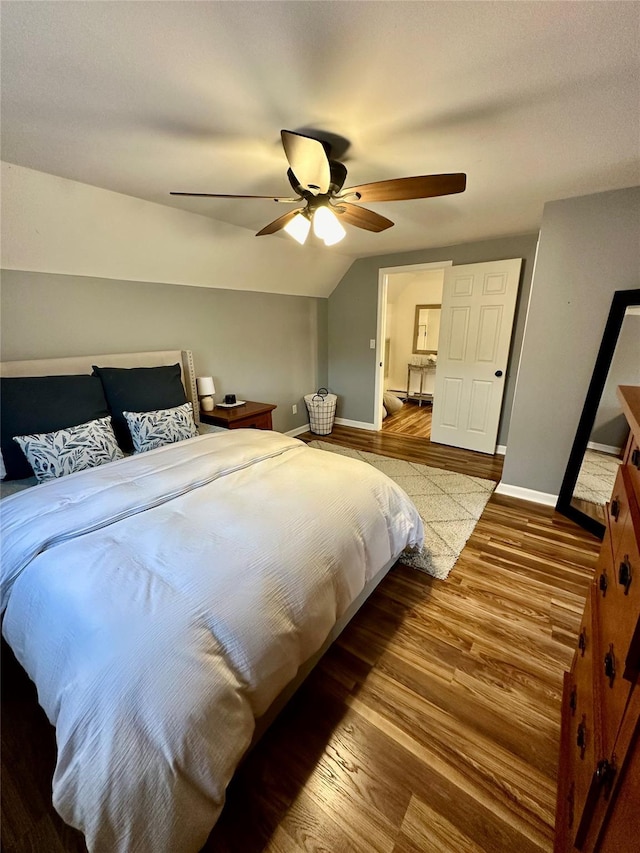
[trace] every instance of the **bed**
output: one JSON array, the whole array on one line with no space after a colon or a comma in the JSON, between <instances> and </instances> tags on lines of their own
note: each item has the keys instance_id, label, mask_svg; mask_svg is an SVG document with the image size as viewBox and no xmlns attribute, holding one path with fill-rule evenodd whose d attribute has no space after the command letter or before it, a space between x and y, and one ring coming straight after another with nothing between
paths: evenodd
<instances>
[{"instance_id":1,"label":"bed","mask_svg":"<svg viewBox=\"0 0 640 853\"><path fill-rule=\"evenodd\" d=\"M236 430L195 435L47 480L2 499L2 634L37 688L39 701L56 730L57 762L53 780L53 804L64 820L84 832L89 850L96 853L195 853L202 847L223 806L226 787L243 755L404 550L422 544L423 530L419 514L403 490L370 465L310 448L297 439L269 431ZM191 353L177 351L0 364L2 378L89 374L97 364L129 371L178 365L187 405L196 402Z\"/></svg>"}]
</instances>

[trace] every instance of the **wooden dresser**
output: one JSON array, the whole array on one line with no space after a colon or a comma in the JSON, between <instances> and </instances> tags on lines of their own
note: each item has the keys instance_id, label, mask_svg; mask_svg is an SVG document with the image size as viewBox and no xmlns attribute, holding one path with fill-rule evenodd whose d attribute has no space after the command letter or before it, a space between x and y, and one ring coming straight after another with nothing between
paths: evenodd
<instances>
[{"instance_id":1,"label":"wooden dresser","mask_svg":"<svg viewBox=\"0 0 640 853\"><path fill-rule=\"evenodd\" d=\"M602 851L606 853L637 853L640 849L640 686L638 680L640 658L640 387L620 386L618 392L631 432L607 510L607 524L594 579L589 591L571 671L564 676L559 776L554 853L572 851Z\"/></svg>"}]
</instances>

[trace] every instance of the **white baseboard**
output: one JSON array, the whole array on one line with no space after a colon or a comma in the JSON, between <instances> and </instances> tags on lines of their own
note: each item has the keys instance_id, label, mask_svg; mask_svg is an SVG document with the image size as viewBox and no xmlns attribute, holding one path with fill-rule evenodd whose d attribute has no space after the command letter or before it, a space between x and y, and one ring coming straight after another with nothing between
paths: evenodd
<instances>
[{"instance_id":1,"label":"white baseboard","mask_svg":"<svg viewBox=\"0 0 640 853\"><path fill-rule=\"evenodd\" d=\"M523 500L550 506L555 507L558 499L557 495L551 494L513 485L506 484L501 481L495 489L495 493L517 498Z\"/></svg>"},{"instance_id":2,"label":"white baseboard","mask_svg":"<svg viewBox=\"0 0 640 853\"><path fill-rule=\"evenodd\" d=\"M306 422L306 424L288 431L284 434L288 436L294 437L310 430L310 424Z\"/></svg>"},{"instance_id":3,"label":"white baseboard","mask_svg":"<svg viewBox=\"0 0 640 853\"><path fill-rule=\"evenodd\" d=\"M506 455L507 446L505 445L497 445L495 451L496 454L501 455Z\"/></svg>"},{"instance_id":4,"label":"white baseboard","mask_svg":"<svg viewBox=\"0 0 640 853\"><path fill-rule=\"evenodd\" d=\"M594 442L589 441L587 445L588 449L594 450L616 456L619 456L621 453L623 448L609 445L601 444Z\"/></svg>"},{"instance_id":5,"label":"white baseboard","mask_svg":"<svg viewBox=\"0 0 640 853\"><path fill-rule=\"evenodd\" d=\"M375 424L366 422L363 422L335 417L335 424L351 427L372 431L376 430Z\"/></svg>"}]
</instances>

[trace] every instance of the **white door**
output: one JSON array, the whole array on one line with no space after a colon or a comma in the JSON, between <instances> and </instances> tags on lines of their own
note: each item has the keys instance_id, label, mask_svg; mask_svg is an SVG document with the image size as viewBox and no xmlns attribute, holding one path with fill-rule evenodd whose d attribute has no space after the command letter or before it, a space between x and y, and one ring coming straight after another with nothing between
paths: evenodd
<instances>
[{"instance_id":1,"label":"white door","mask_svg":"<svg viewBox=\"0 0 640 853\"><path fill-rule=\"evenodd\" d=\"M445 270L440 333L433 405L431 441L492 454L495 450L522 259L511 260L451 267Z\"/></svg>"}]
</instances>

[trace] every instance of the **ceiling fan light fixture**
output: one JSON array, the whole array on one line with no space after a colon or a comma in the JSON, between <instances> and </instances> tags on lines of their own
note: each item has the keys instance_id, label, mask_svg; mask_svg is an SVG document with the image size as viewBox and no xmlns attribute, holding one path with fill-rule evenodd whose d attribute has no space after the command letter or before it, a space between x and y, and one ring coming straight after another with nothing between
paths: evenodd
<instances>
[{"instance_id":1,"label":"ceiling fan light fixture","mask_svg":"<svg viewBox=\"0 0 640 853\"><path fill-rule=\"evenodd\" d=\"M327 246L333 245L343 239L347 233L333 212L327 207L323 205L317 208L313 215L313 225L314 233L318 238L322 239Z\"/></svg>"},{"instance_id":2,"label":"ceiling fan light fixture","mask_svg":"<svg viewBox=\"0 0 640 853\"><path fill-rule=\"evenodd\" d=\"M378 234L393 226L393 222L376 212L360 206L359 202L387 202L431 198L464 192L466 187L466 173L436 174L390 179L344 188L348 171L343 163L331 159L331 142L294 131L281 130L281 139L288 164L287 177L296 194L296 198L258 195L238 195L211 193L171 192L172 195L212 198L270 199L278 203L298 204L305 201L306 206L280 216L257 232L256 236L272 235L284 229L301 245L306 242L311 222L314 227L314 234L328 246L336 244L346 236L343 223ZM348 141L329 133L331 138L341 143Z\"/></svg>"},{"instance_id":3,"label":"ceiling fan light fixture","mask_svg":"<svg viewBox=\"0 0 640 853\"><path fill-rule=\"evenodd\" d=\"M305 243L311 226L309 219L301 213L297 213L284 227L284 230L298 242L302 245Z\"/></svg>"}]
</instances>

